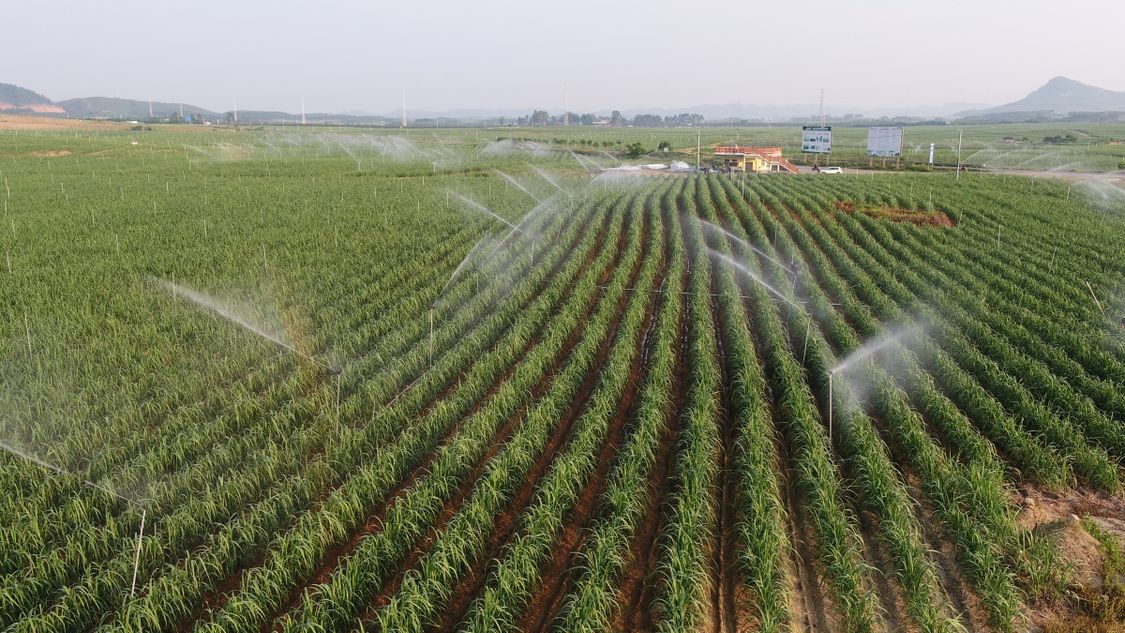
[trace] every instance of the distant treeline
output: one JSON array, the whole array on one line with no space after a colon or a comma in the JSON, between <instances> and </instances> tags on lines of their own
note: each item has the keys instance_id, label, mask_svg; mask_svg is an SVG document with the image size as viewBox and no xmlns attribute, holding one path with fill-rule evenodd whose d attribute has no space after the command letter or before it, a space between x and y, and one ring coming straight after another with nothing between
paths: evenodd
<instances>
[{"instance_id":1,"label":"distant treeline","mask_svg":"<svg viewBox=\"0 0 1125 633\"><path fill-rule=\"evenodd\" d=\"M614 127L685 127L702 125L705 119L702 115L691 113L663 116L652 114L639 114L631 118L625 117L620 111L614 110L609 116L590 113L581 114L570 112L554 116L543 110L536 110L532 114L512 120L500 117L500 125L515 125L519 127L561 125L600 125Z\"/></svg>"}]
</instances>

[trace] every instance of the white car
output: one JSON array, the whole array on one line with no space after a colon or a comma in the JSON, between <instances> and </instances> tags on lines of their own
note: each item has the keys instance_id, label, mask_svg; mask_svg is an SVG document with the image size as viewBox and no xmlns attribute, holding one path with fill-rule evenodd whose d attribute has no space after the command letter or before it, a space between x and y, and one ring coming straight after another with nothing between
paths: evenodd
<instances>
[{"instance_id":1,"label":"white car","mask_svg":"<svg viewBox=\"0 0 1125 633\"><path fill-rule=\"evenodd\" d=\"M838 166L826 166L819 168L819 173L824 174L842 174L843 172L842 168Z\"/></svg>"}]
</instances>

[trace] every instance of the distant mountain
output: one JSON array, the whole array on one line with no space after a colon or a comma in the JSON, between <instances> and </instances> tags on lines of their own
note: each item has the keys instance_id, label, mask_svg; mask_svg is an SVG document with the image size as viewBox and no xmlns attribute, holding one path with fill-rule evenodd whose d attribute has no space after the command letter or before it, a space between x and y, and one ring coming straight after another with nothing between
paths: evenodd
<instances>
[{"instance_id":1,"label":"distant mountain","mask_svg":"<svg viewBox=\"0 0 1125 633\"><path fill-rule=\"evenodd\" d=\"M36 114L61 114L65 111L55 104L48 98L38 93L15 85L0 83L0 112Z\"/></svg>"},{"instance_id":2,"label":"distant mountain","mask_svg":"<svg viewBox=\"0 0 1125 633\"><path fill-rule=\"evenodd\" d=\"M988 115L999 113L1027 112L1032 113L1053 113L1059 115L1064 115L1074 112L1100 112L1125 111L1125 92L1118 92L1092 86L1061 76L1052 79L1043 86L1017 101L981 111L963 112L960 116Z\"/></svg>"},{"instance_id":3,"label":"distant mountain","mask_svg":"<svg viewBox=\"0 0 1125 633\"><path fill-rule=\"evenodd\" d=\"M98 97L89 97L64 100L57 103L70 117L81 118L143 119L150 117L150 102L130 99ZM218 118L218 114L196 106L187 104L160 102L153 101L151 106L152 117L163 118L178 116L182 107L183 115L201 116L210 119Z\"/></svg>"}]
</instances>

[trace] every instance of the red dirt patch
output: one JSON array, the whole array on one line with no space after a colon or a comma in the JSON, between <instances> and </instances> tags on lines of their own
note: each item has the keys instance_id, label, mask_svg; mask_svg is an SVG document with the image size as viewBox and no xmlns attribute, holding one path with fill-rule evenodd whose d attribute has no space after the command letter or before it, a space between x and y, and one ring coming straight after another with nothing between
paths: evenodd
<instances>
[{"instance_id":1,"label":"red dirt patch","mask_svg":"<svg viewBox=\"0 0 1125 633\"><path fill-rule=\"evenodd\" d=\"M1056 546L1061 562L1070 567L1070 588L1066 595L1043 600L1029 606L1027 614L1029 630L1052 632L1088 631L1095 632L1125 631L1125 620L1121 619L1122 587L1125 582L1119 575L1111 579L1106 578L1106 556L1101 544L1084 528L1082 519L1088 520L1120 543L1125 543L1125 496L1085 490L1071 490L1055 493L1028 487L1014 494L1021 509L1017 519L1023 527L1047 533Z\"/></svg>"},{"instance_id":2,"label":"red dirt patch","mask_svg":"<svg viewBox=\"0 0 1125 633\"><path fill-rule=\"evenodd\" d=\"M898 222L907 223L923 226L935 226L952 228L957 225L946 213L938 211L925 212L897 207L864 205L860 205L853 201L833 201L833 207L848 214L861 213L874 217Z\"/></svg>"}]
</instances>

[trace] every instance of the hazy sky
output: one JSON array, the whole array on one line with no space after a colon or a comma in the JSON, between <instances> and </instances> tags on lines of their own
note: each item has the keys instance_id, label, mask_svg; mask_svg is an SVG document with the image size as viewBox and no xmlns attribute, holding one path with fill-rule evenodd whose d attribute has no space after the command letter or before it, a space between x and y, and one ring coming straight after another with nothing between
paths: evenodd
<instances>
[{"instance_id":1,"label":"hazy sky","mask_svg":"<svg viewBox=\"0 0 1125 633\"><path fill-rule=\"evenodd\" d=\"M411 109L540 108L561 112L565 84L571 111L741 103L766 105L813 104L824 87L827 110L841 115L844 107L870 108L968 102L996 105L1018 99L1058 74L1113 90L1125 90L1125 3L1118 0L879 0L716 2L650 0L633 2L459 0L379 2L332 0L317 2L216 0L94 2L69 0L24 2L5 0L0 41L0 80L36 90L55 100L81 96L114 96L191 103L220 112L232 108L297 110L303 94L308 111L362 110L379 113L397 110L404 89Z\"/></svg>"}]
</instances>

